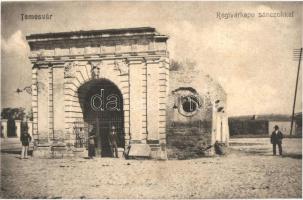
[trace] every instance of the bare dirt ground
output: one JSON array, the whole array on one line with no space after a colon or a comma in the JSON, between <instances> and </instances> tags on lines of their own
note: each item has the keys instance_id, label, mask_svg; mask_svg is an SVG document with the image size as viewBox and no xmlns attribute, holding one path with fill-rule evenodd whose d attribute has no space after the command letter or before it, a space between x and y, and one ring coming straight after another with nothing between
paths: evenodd
<instances>
[{"instance_id":1,"label":"bare dirt ground","mask_svg":"<svg viewBox=\"0 0 303 200\"><path fill-rule=\"evenodd\" d=\"M83 158L57 159L45 159L31 158L27 160L20 160L16 154L1 153L1 198L8 198L187 198L302 198L302 144L301 139L284 139L284 156L271 156L271 146L268 139L250 138L252 139L231 139L231 152L227 156L186 160L155 161L151 160L131 160L104 158L97 158L93 160L88 160Z\"/></svg>"}]
</instances>

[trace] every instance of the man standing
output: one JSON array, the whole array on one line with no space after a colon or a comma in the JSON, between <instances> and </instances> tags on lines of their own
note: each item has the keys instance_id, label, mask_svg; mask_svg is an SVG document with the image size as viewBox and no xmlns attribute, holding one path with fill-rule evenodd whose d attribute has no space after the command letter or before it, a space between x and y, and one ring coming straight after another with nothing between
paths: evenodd
<instances>
[{"instance_id":1,"label":"man standing","mask_svg":"<svg viewBox=\"0 0 303 200\"><path fill-rule=\"evenodd\" d=\"M28 126L24 126L22 129L20 140L22 144L21 159L27 159L28 157L28 153L29 143L30 143L32 138L31 137L28 132Z\"/></svg>"},{"instance_id":2,"label":"man standing","mask_svg":"<svg viewBox=\"0 0 303 200\"><path fill-rule=\"evenodd\" d=\"M90 131L89 129L88 145L88 155L91 160L95 155L95 131L96 133L95 128L93 125L90 125L89 127Z\"/></svg>"},{"instance_id":3,"label":"man standing","mask_svg":"<svg viewBox=\"0 0 303 200\"><path fill-rule=\"evenodd\" d=\"M271 144L273 144L273 155L276 155L276 145L278 145L279 151L279 155L282 155L282 143L283 135L281 131L280 131L278 126L276 124L274 127L275 130L272 132L271 137Z\"/></svg>"},{"instance_id":4,"label":"man standing","mask_svg":"<svg viewBox=\"0 0 303 200\"><path fill-rule=\"evenodd\" d=\"M28 126L27 118L25 115L22 119L21 124L21 133L28 131L29 127Z\"/></svg>"},{"instance_id":5,"label":"man standing","mask_svg":"<svg viewBox=\"0 0 303 200\"><path fill-rule=\"evenodd\" d=\"M113 156L115 153L115 157L118 158L117 140L117 135L115 126L112 126L109 136L109 140L111 149Z\"/></svg>"}]
</instances>

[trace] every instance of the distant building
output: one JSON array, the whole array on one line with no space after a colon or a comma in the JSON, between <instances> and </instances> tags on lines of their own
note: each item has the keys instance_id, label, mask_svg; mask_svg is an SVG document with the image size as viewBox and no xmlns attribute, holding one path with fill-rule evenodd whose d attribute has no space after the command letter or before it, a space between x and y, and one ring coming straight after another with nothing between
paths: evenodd
<instances>
[{"instance_id":1,"label":"distant building","mask_svg":"<svg viewBox=\"0 0 303 200\"><path fill-rule=\"evenodd\" d=\"M274 129L274 125L278 125L280 130L282 131L284 135L290 135L291 125L291 116L287 115L250 115L248 116L229 117L229 122L230 134L231 136L242 135L270 135ZM293 126L292 136L293 135L298 135L297 127L300 120L295 120Z\"/></svg>"},{"instance_id":2,"label":"distant building","mask_svg":"<svg viewBox=\"0 0 303 200\"><path fill-rule=\"evenodd\" d=\"M285 121L279 120L271 120L273 121L268 121L268 133L269 135L273 132L275 124L276 125L278 126L280 131L285 135L290 135L291 127L291 120L283 120ZM295 122L293 125L293 129L292 132L294 136L295 133Z\"/></svg>"}]
</instances>

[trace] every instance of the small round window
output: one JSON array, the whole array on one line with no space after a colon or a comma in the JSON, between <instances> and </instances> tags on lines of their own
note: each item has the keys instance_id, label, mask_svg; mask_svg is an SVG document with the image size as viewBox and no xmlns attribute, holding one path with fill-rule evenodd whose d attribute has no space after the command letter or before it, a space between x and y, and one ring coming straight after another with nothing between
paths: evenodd
<instances>
[{"instance_id":1,"label":"small round window","mask_svg":"<svg viewBox=\"0 0 303 200\"><path fill-rule=\"evenodd\" d=\"M194 112L197 108L197 103L195 102L198 102L197 98L194 96L187 96L189 97L185 97L182 104L183 110L188 113Z\"/></svg>"},{"instance_id":2,"label":"small round window","mask_svg":"<svg viewBox=\"0 0 303 200\"><path fill-rule=\"evenodd\" d=\"M182 96L181 99L181 103L179 107L179 113L185 116L192 116L197 113L198 109L201 105L200 101L198 97L194 95L188 95L186 96Z\"/></svg>"}]
</instances>

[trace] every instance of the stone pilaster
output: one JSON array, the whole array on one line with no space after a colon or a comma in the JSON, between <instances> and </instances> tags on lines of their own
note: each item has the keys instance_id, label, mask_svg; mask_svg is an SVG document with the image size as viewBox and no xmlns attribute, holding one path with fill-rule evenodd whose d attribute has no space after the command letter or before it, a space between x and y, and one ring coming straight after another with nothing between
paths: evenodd
<instances>
[{"instance_id":1,"label":"stone pilaster","mask_svg":"<svg viewBox=\"0 0 303 200\"><path fill-rule=\"evenodd\" d=\"M37 77L38 71L37 67L34 66L32 70L32 103L33 121L33 138L34 140L38 140L39 139L38 130L38 90L37 83L38 85Z\"/></svg>"},{"instance_id":2,"label":"stone pilaster","mask_svg":"<svg viewBox=\"0 0 303 200\"><path fill-rule=\"evenodd\" d=\"M146 138L146 119L145 115L146 111L146 106L145 99L146 95L143 87L145 82L144 67L144 63L142 58L138 59L134 59L130 59L128 60L129 64L129 68L130 90L130 129L131 139L132 143L144 143L144 142Z\"/></svg>"},{"instance_id":3,"label":"stone pilaster","mask_svg":"<svg viewBox=\"0 0 303 200\"><path fill-rule=\"evenodd\" d=\"M64 125L65 131L64 129L65 135L65 136L68 141L67 143L73 144L74 142L72 136L72 129L73 123L71 118L72 104L74 99L73 94L74 96L74 91L76 87L73 83L73 78L74 80L73 73L73 67L72 63L66 63L64 69Z\"/></svg>"},{"instance_id":4,"label":"stone pilaster","mask_svg":"<svg viewBox=\"0 0 303 200\"><path fill-rule=\"evenodd\" d=\"M53 117L54 115L53 122L53 127L55 135L59 136L61 139L65 138L64 131L65 133L64 120L64 115L65 117L64 108L64 67L61 63L60 65L54 65L53 68Z\"/></svg>"},{"instance_id":5,"label":"stone pilaster","mask_svg":"<svg viewBox=\"0 0 303 200\"><path fill-rule=\"evenodd\" d=\"M131 137L130 132L130 87L129 72L129 68L128 63L125 62L124 70L122 72L124 73L121 73L121 69L120 72L120 87L123 98L123 103L124 121L124 125L125 143L125 147L127 147L129 145Z\"/></svg>"},{"instance_id":6,"label":"stone pilaster","mask_svg":"<svg viewBox=\"0 0 303 200\"><path fill-rule=\"evenodd\" d=\"M53 102L53 70L52 66L49 66L48 71L48 85L49 83L48 92L48 123L49 137L51 141L56 139L58 137L54 135L54 130L53 128L54 122L53 109L54 111Z\"/></svg>"},{"instance_id":7,"label":"stone pilaster","mask_svg":"<svg viewBox=\"0 0 303 200\"><path fill-rule=\"evenodd\" d=\"M168 81L169 76L168 69L168 63L167 59L163 59L150 57L151 58L146 58L147 68L147 114L148 112L147 118L148 142L151 147L152 158L157 158L166 159L165 147L166 143L166 100L168 92Z\"/></svg>"},{"instance_id":8,"label":"stone pilaster","mask_svg":"<svg viewBox=\"0 0 303 200\"><path fill-rule=\"evenodd\" d=\"M169 60L168 58L164 58L160 60L159 67L159 89L160 87L159 94L159 134L160 144L166 144L166 113L167 98L169 91ZM164 152L165 147L161 147Z\"/></svg>"},{"instance_id":9,"label":"stone pilaster","mask_svg":"<svg viewBox=\"0 0 303 200\"><path fill-rule=\"evenodd\" d=\"M160 70L159 69L159 61L154 59L150 59L146 58L147 72L147 114L148 112L147 120L148 128L147 126L148 136L148 140L150 141L154 141L151 143L155 143L159 144L159 114L160 116L159 109L160 109L159 102L160 95L159 90L160 92L159 78L160 80L159 74Z\"/></svg>"},{"instance_id":10,"label":"stone pilaster","mask_svg":"<svg viewBox=\"0 0 303 200\"><path fill-rule=\"evenodd\" d=\"M49 91L49 69L47 64L43 64L39 66L38 81L38 85L37 83L38 89L38 125L39 143L42 144L48 144L49 142Z\"/></svg>"},{"instance_id":11,"label":"stone pilaster","mask_svg":"<svg viewBox=\"0 0 303 200\"><path fill-rule=\"evenodd\" d=\"M147 95L148 97L147 88L147 66L145 62L141 65L141 69L138 71L142 71L141 72L140 78L142 82L141 81L142 92L141 90L142 102L142 132L143 136L142 141L143 143L147 143L147 132L148 134L147 125Z\"/></svg>"}]
</instances>

